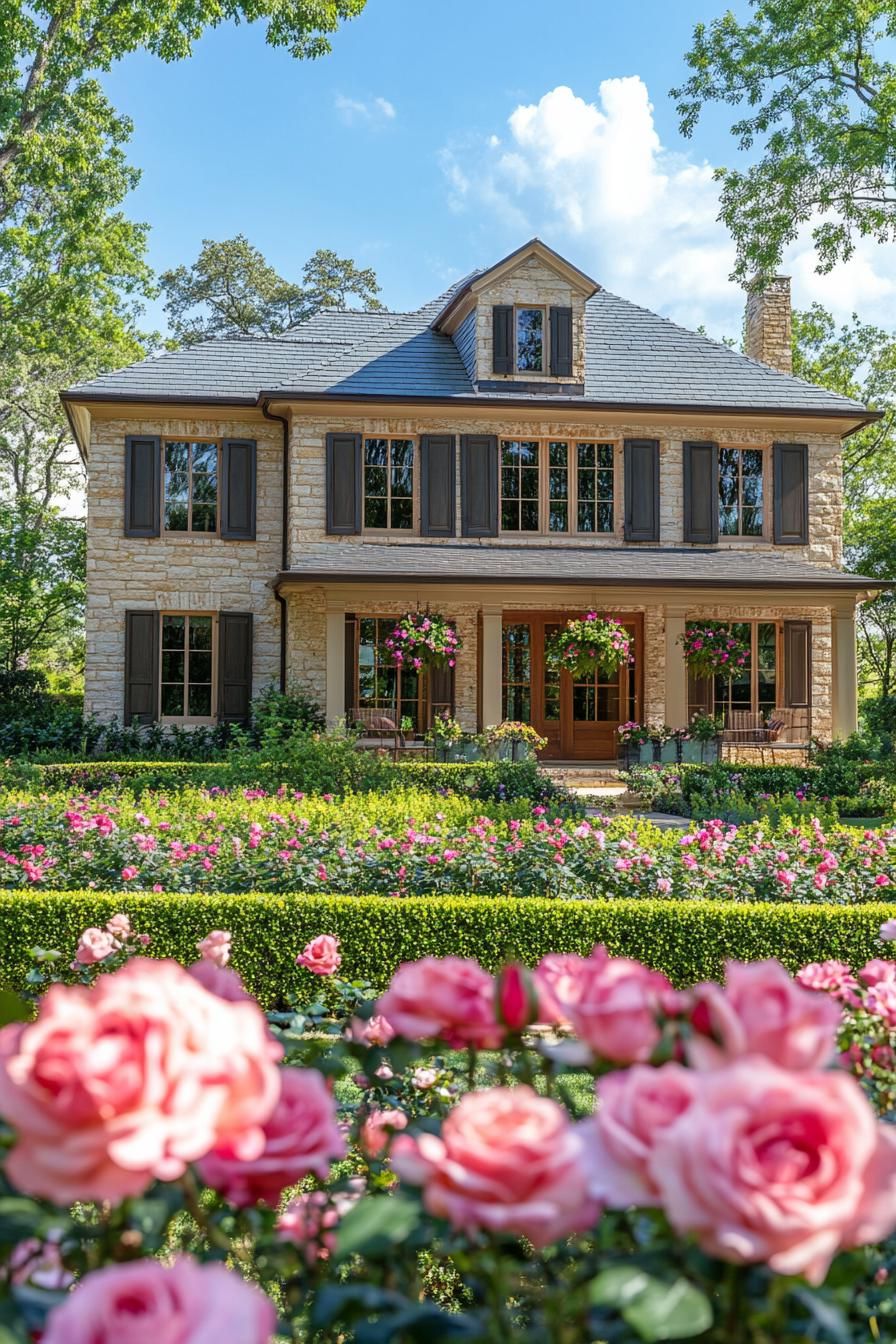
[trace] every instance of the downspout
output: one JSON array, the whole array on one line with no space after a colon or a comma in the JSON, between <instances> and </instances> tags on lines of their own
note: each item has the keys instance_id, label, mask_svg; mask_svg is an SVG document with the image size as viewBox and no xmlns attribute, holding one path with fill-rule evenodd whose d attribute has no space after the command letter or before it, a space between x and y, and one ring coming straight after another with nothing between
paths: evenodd
<instances>
[{"instance_id":1,"label":"downspout","mask_svg":"<svg viewBox=\"0 0 896 1344\"><path fill-rule=\"evenodd\" d=\"M262 413L266 419L280 423L282 427L282 497L281 510L282 524L281 571L288 570L289 480L289 423L286 417L269 412L270 402L266 400L259 403ZM285 694L287 686L287 654L288 608L286 600L280 591L275 588L274 595L280 609L280 691Z\"/></svg>"}]
</instances>

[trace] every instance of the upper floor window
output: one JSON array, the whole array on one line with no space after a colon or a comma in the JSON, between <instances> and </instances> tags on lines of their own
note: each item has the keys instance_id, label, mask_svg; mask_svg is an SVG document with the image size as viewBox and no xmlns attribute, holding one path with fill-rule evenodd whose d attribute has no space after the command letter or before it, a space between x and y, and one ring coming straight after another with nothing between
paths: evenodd
<instances>
[{"instance_id":1,"label":"upper floor window","mask_svg":"<svg viewBox=\"0 0 896 1344\"><path fill-rule=\"evenodd\" d=\"M214 616L208 615L163 614L161 620L161 716L166 719L212 720L213 716L213 681L214 675L213 640Z\"/></svg>"},{"instance_id":2,"label":"upper floor window","mask_svg":"<svg viewBox=\"0 0 896 1344\"><path fill-rule=\"evenodd\" d=\"M414 473L415 445L413 439L377 438L364 439L363 476L364 500L364 528L372 530L412 530L414 523Z\"/></svg>"},{"instance_id":3,"label":"upper floor window","mask_svg":"<svg viewBox=\"0 0 896 1344\"><path fill-rule=\"evenodd\" d=\"M516 339L516 371L521 372L543 372L545 367L545 316L544 309L540 307L518 307L515 311Z\"/></svg>"},{"instance_id":4,"label":"upper floor window","mask_svg":"<svg viewBox=\"0 0 896 1344\"><path fill-rule=\"evenodd\" d=\"M219 447L216 442L173 440L164 443L164 525L165 531L215 533L218 526L218 497Z\"/></svg>"},{"instance_id":5,"label":"upper floor window","mask_svg":"<svg viewBox=\"0 0 896 1344\"><path fill-rule=\"evenodd\" d=\"M612 443L524 440L501 440L501 494L500 527L503 532L570 534L612 534L615 529L615 449Z\"/></svg>"},{"instance_id":6,"label":"upper floor window","mask_svg":"<svg viewBox=\"0 0 896 1344\"><path fill-rule=\"evenodd\" d=\"M719 452L719 535L724 536L762 537L764 530L764 456L761 449L747 449L722 447Z\"/></svg>"}]
</instances>

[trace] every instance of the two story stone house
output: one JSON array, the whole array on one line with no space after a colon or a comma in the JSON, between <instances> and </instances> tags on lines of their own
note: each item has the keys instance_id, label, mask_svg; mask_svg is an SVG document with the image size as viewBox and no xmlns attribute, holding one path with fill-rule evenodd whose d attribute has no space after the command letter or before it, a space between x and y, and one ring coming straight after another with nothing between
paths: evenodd
<instances>
[{"instance_id":1,"label":"two story stone house","mask_svg":"<svg viewBox=\"0 0 896 1344\"><path fill-rule=\"evenodd\" d=\"M217 340L147 360L67 390L64 403L89 471L86 708L104 718L181 723L244 719L251 696L269 684L300 685L319 699L332 723L358 707L378 708L423 728L446 706L471 730L510 718L531 722L548 740L547 757L601 761L615 756L618 724L631 719L682 726L696 709L788 711L791 736L843 736L856 726L855 609L875 588L874 581L841 570L841 440L874 417L864 406L790 376L790 287L783 277L747 299L747 356L681 328L609 292L536 238L413 313L324 310L279 337ZM596 676L576 685L544 664L544 639L561 621L592 608L618 617L634 634L635 661L612 677ZM464 645L454 673L416 674L394 668L383 644L396 616L422 607L455 619ZM736 623L752 648L749 662L731 683L689 678L678 639L692 617Z\"/></svg>"}]
</instances>

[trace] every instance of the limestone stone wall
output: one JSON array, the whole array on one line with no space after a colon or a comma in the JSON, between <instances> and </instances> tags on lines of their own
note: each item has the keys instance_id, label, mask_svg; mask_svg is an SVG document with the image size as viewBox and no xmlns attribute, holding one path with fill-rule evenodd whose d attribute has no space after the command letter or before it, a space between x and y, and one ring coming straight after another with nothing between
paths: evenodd
<instances>
[{"instance_id":1,"label":"limestone stone wall","mask_svg":"<svg viewBox=\"0 0 896 1344\"><path fill-rule=\"evenodd\" d=\"M325 444L328 431L348 431L370 436L418 437L421 433L494 433L500 438L584 439L616 443L616 532L601 536L516 534L470 542L474 545L544 545L549 538L551 546L614 546L622 543L623 509L622 442L627 438L658 438L660 446L660 545L683 546L683 442L712 440L722 445L764 448L765 452L765 536L757 539L721 539L718 547L741 548L747 552L772 549L772 442L807 442L809 447L809 545L785 548L789 556L828 566L842 562L842 495L841 444L836 434L812 434L793 430L785 419L773 432L720 425L709 418L683 420L658 426L637 421L610 426L595 416L575 421L521 415L516 409L500 420L455 410L420 411L404 416L341 416L335 409L325 416L297 414L292 417L290 491L290 555L298 558L304 543L326 541L325 472ZM419 540L419 507L414 532L370 533L370 539L400 544ZM449 542L461 541L460 471L458 459L456 537ZM341 543L363 543L364 536L335 538ZM429 545L447 544L446 540L426 539ZM419 469L415 474L415 490L419 491Z\"/></svg>"},{"instance_id":2,"label":"limestone stone wall","mask_svg":"<svg viewBox=\"0 0 896 1344\"><path fill-rule=\"evenodd\" d=\"M85 710L105 719L123 716L125 610L141 608L174 611L213 612L224 610L252 611L254 615L253 685L256 692L279 678L279 612L270 584L281 565L282 436L279 425L257 420L173 419L147 412L138 418L92 421L87 504L87 581ZM256 541L226 541L217 536L176 533L145 539L124 536L125 435L146 434L197 440L248 436L258 441Z\"/></svg>"},{"instance_id":3,"label":"limestone stone wall","mask_svg":"<svg viewBox=\"0 0 896 1344\"><path fill-rule=\"evenodd\" d=\"M493 372L493 341L492 306L505 304L572 307L573 362L572 379L566 378L564 382L583 383L585 376L585 349L584 330L585 318L584 295L557 272L534 256L521 262L512 272L478 294L477 323L477 380L515 380L555 382L548 373L549 359L543 374L514 372L508 376ZM544 319L548 323L547 311Z\"/></svg>"},{"instance_id":4,"label":"limestone stone wall","mask_svg":"<svg viewBox=\"0 0 896 1344\"><path fill-rule=\"evenodd\" d=\"M745 354L789 375L792 371L792 322L790 278L785 276L772 277L764 289L748 291L745 320Z\"/></svg>"}]
</instances>

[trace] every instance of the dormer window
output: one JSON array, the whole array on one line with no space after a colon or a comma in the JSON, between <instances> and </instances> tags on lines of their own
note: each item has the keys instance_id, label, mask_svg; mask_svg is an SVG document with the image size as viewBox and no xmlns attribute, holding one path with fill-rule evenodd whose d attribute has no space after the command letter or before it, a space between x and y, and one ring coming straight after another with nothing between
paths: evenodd
<instances>
[{"instance_id":1,"label":"dormer window","mask_svg":"<svg viewBox=\"0 0 896 1344\"><path fill-rule=\"evenodd\" d=\"M544 353L544 316L544 309L540 307L516 307L515 312L516 344L516 371L522 373L543 372L545 364Z\"/></svg>"}]
</instances>

